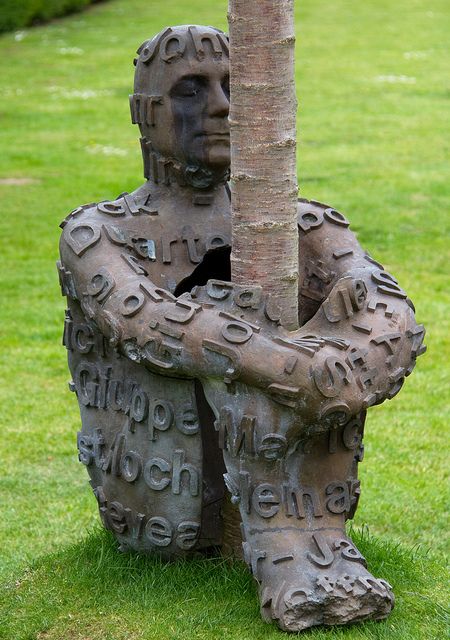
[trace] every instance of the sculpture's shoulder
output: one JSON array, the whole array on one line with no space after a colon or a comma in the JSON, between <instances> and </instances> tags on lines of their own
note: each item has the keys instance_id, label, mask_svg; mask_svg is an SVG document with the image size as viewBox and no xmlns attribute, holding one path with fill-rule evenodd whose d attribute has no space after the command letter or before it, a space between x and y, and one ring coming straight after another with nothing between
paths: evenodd
<instances>
[{"instance_id":1,"label":"sculpture's shoulder","mask_svg":"<svg viewBox=\"0 0 450 640\"><path fill-rule=\"evenodd\" d=\"M346 216L335 208L327 204L318 201L302 198L298 200L297 215L298 226L300 238L310 235L310 232L316 232L320 230L320 234L314 233L311 235L322 235L331 233L335 234L337 230L343 231L349 228L350 222Z\"/></svg>"},{"instance_id":2,"label":"sculpture's shoulder","mask_svg":"<svg viewBox=\"0 0 450 640\"><path fill-rule=\"evenodd\" d=\"M68 224L91 221L103 224L113 221L119 226L123 226L123 222L132 220L141 216L152 215L156 214L152 207L148 205L150 198L150 194L139 189L133 193L123 192L116 199L99 201L79 206L69 213L59 225L63 230Z\"/></svg>"},{"instance_id":3,"label":"sculpture's shoulder","mask_svg":"<svg viewBox=\"0 0 450 640\"><path fill-rule=\"evenodd\" d=\"M100 238L101 234L98 216L98 203L91 203L79 206L74 209L63 219L59 225L62 230L59 243L59 247L60 259L62 264L70 265L72 261L81 258L87 249L91 246L97 243Z\"/></svg>"},{"instance_id":4,"label":"sculpture's shoulder","mask_svg":"<svg viewBox=\"0 0 450 640\"><path fill-rule=\"evenodd\" d=\"M329 205L315 200L300 199L298 203L297 222L298 226L299 244L300 255L319 258L323 261L332 263L339 262L341 267L344 263L355 267L355 261L360 261L366 253L361 247L355 235L350 229L350 222L346 215Z\"/></svg>"},{"instance_id":5,"label":"sculpture's shoulder","mask_svg":"<svg viewBox=\"0 0 450 640\"><path fill-rule=\"evenodd\" d=\"M298 204L297 220L300 252L317 256L348 268L369 263L383 269L382 265L371 257L360 244L356 234L350 227L350 221L346 214L327 204L315 200L299 199Z\"/></svg>"},{"instance_id":6,"label":"sculpture's shoulder","mask_svg":"<svg viewBox=\"0 0 450 640\"><path fill-rule=\"evenodd\" d=\"M85 221L95 216L97 212L97 207L99 203L93 202L92 203L81 205L70 211L63 219L58 226L63 230L63 235L65 229L68 225L73 226L71 225L76 224L81 220Z\"/></svg>"},{"instance_id":7,"label":"sculpture's shoulder","mask_svg":"<svg viewBox=\"0 0 450 640\"><path fill-rule=\"evenodd\" d=\"M157 211L148 204L151 196L140 189L133 193L121 193L116 199L90 203L78 207L69 213L60 224L62 231L60 243L60 252L62 257L68 245L79 258L91 246L103 247L113 251L114 246L118 247L130 245L133 250L137 242L146 230L147 220L157 215Z\"/></svg>"}]
</instances>

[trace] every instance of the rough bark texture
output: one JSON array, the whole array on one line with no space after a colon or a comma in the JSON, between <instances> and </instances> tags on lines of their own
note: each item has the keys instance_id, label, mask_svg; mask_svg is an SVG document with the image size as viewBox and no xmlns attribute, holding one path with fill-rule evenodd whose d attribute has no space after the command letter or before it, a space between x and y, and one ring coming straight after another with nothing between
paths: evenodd
<instances>
[{"instance_id":1,"label":"rough bark texture","mask_svg":"<svg viewBox=\"0 0 450 640\"><path fill-rule=\"evenodd\" d=\"M294 74L294 35L293 0L230 0L229 14L231 80L231 101L230 116L231 138L231 178L233 223L232 244L232 280L237 283L257 284L263 286L266 292L273 295L274 301L281 309L281 325L294 330L297 326L298 244L296 221L297 193L296 168L296 104Z\"/></svg>"}]
</instances>

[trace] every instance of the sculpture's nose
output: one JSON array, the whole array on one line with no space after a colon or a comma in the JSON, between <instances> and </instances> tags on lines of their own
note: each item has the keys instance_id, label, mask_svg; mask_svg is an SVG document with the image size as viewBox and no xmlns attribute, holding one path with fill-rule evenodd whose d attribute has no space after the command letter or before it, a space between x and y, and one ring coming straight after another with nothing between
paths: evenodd
<instances>
[{"instance_id":1,"label":"sculpture's nose","mask_svg":"<svg viewBox=\"0 0 450 640\"><path fill-rule=\"evenodd\" d=\"M210 84L208 99L208 106L209 116L218 117L224 117L228 116L229 110L229 98L221 82L215 81Z\"/></svg>"}]
</instances>

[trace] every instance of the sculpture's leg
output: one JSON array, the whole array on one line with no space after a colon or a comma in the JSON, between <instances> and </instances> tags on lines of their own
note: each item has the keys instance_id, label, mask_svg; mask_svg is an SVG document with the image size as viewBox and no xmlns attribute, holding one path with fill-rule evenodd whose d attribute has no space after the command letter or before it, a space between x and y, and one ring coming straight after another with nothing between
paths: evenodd
<instances>
[{"instance_id":1,"label":"sculpture's leg","mask_svg":"<svg viewBox=\"0 0 450 640\"><path fill-rule=\"evenodd\" d=\"M210 429L204 429L205 411L210 411L203 396L197 392L200 385L190 380L168 379L151 373L142 366L112 351L104 342L103 336L87 325L82 313L75 305L67 315L64 341L69 350L69 364L73 378L71 386L79 401L82 424L78 437L79 460L86 466L104 526L112 532L123 550L131 549L143 553L153 553L169 558L184 556L220 545L222 540L220 502L223 492L223 460L217 445L217 436L210 420ZM214 451L219 464L211 463Z\"/></svg>"},{"instance_id":2,"label":"sculpture's leg","mask_svg":"<svg viewBox=\"0 0 450 640\"><path fill-rule=\"evenodd\" d=\"M394 599L388 583L373 577L366 568L365 560L345 533L345 518L354 510L359 494L359 484L355 477L355 458L360 456L364 415L360 416L344 425L308 439L302 439L301 430L294 420L290 409L277 404L253 389L239 388L239 392L222 397L222 405L217 423L227 469L227 485L240 509L244 542L244 556L260 586L261 612L266 621L276 620L282 630L299 631L318 624L333 625L386 617L392 608Z\"/></svg>"},{"instance_id":3,"label":"sculpture's leg","mask_svg":"<svg viewBox=\"0 0 450 640\"><path fill-rule=\"evenodd\" d=\"M110 401L117 403L116 415L82 407L83 427L78 438L80 457L87 467L103 524L117 539L123 552L130 549L140 552L157 554L167 559L188 555L221 543L221 527L220 504L215 504L220 497L212 494L213 486L207 480L209 471L204 472L203 447L209 441L203 437L201 409L197 407L194 384L187 381L159 381L144 372L139 386L136 376L130 376L139 395L125 416L123 395L120 390ZM133 422L132 415L140 419Z\"/></svg>"},{"instance_id":4,"label":"sculpture's leg","mask_svg":"<svg viewBox=\"0 0 450 640\"><path fill-rule=\"evenodd\" d=\"M141 405L148 408L139 412L138 419L145 413L145 418L134 424L119 410L116 415L91 415L82 407L83 428L78 437L80 455L87 466L103 524L117 539L123 551L131 549L141 552L158 554L168 559L185 556L220 545L222 540L221 501L223 497L223 460L217 445L217 434L204 423L206 408L192 383L185 381L162 381L152 379L153 385L138 387ZM152 402L147 402L146 387ZM145 381L153 377L146 373Z\"/></svg>"}]
</instances>

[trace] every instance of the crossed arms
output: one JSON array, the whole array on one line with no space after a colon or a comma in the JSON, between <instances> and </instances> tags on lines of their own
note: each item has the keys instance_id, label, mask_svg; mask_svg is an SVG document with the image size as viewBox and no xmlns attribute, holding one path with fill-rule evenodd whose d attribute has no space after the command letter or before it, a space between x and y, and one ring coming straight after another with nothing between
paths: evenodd
<instances>
[{"instance_id":1,"label":"crossed arms","mask_svg":"<svg viewBox=\"0 0 450 640\"><path fill-rule=\"evenodd\" d=\"M394 278L363 252L343 215L324 205L303 201L299 203L300 270L299 313L303 324L298 331L288 332L280 326L276 304L258 287L245 287L214 280L177 298L151 281L144 263L131 249L111 244L105 236L101 218L95 206L81 210L66 219L60 244L61 260L59 267L63 293L80 304L84 314L120 353L157 373L167 376L223 380L230 385L237 381L262 390L276 401L293 409L305 424L312 426L345 419L365 408L394 396L414 367L416 357L423 352L424 329L415 323L412 304Z\"/></svg>"}]
</instances>

